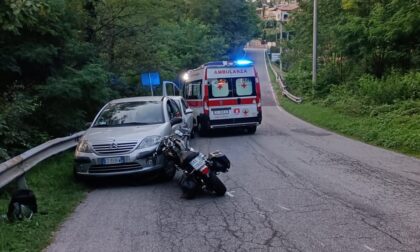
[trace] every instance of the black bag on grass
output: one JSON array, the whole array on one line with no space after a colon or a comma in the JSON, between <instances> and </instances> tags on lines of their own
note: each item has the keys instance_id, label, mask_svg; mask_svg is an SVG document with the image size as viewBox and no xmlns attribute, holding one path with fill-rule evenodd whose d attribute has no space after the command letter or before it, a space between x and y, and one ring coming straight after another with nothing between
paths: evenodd
<instances>
[{"instance_id":1,"label":"black bag on grass","mask_svg":"<svg viewBox=\"0 0 420 252\"><path fill-rule=\"evenodd\" d=\"M18 220L22 220L25 218L30 219L35 212L36 214L38 210L37 207L37 203L36 198L32 190L26 189L20 189L13 194L10 203L9 203L7 216L10 221Z\"/></svg>"}]
</instances>

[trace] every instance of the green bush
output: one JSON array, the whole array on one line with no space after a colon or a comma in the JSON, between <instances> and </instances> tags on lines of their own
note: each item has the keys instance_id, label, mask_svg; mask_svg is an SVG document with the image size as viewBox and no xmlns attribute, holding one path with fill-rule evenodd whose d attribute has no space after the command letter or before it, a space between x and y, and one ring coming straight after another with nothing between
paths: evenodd
<instances>
[{"instance_id":1,"label":"green bush","mask_svg":"<svg viewBox=\"0 0 420 252\"><path fill-rule=\"evenodd\" d=\"M329 93L332 86L340 84L342 81L342 77L339 70L338 66L335 64L329 63L319 68L317 81L317 85L315 87L316 95L319 96L323 96Z\"/></svg>"},{"instance_id":2,"label":"green bush","mask_svg":"<svg viewBox=\"0 0 420 252\"><path fill-rule=\"evenodd\" d=\"M40 105L36 98L31 97L19 91L15 93L10 97L0 97L0 162L12 157L18 154L34 145L38 144L48 139L48 135L31 126L30 116Z\"/></svg>"},{"instance_id":3,"label":"green bush","mask_svg":"<svg viewBox=\"0 0 420 252\"><path fill-rule=\"evenodd\" d=\"M271 47L270 49L270 53L280 53L280 47L276 46L275 47Z\"/></svg>"},{"instance_id":4,"label":"green bush","mask_svg":"<svg viewBox=\"0 0 420 252\"><path fill-rule=\"evenodd\" d=\"M311 72L307 71L302 71L296 70L298 71L293 71L287 72L286 76L287 85L292 93L300 96L307 95L308 95L312 93L312 77Z\"/></svg>"},{"instance_id":5,"label":"green bush","mask_svg":"<svg viewBox=\"0 0 420 252\"><path fill-rule=\"evenodd\" d=\"M410 99L416 99L420 98L420 73L410 72L412 73L404 74L393 73L382 79L378 79L370 75L366 75L362 76L359 80L359 94L367 100L369 100L371 104L392 104L398 101Z\"/></svg>"},{"instance_id":6,"label":"green bush","mask_svg":"<svg viewBox=\"0 0 420 252\"><path fill-rule=\"evenodd\" d=\"M40 98L43 104L38 111L39 118L50 123L43 126L55 137L62 136L70 132L74 132L82 129L85 123L93 119L99 108L110 99L112 95L112 91L108 85L107 74L101 66L97 64L88 64L80 70L69 69L63 74L57 77L49 78L46 85L39 88Z\"/></svg>"},{"instance_id":7,"label":"green bush","mask_svg":"<svg viewBox=\"0 0 420 252\"><path fill-rule=\"evenodd\" d=\"M333 107L335 110L348 115L365 115L370 113L371 107L365 104L363 100L356 96L349 85L335 85L330 87L330 93L324 98L320 104L324 106Z\"/></svg>"}]
</instances>

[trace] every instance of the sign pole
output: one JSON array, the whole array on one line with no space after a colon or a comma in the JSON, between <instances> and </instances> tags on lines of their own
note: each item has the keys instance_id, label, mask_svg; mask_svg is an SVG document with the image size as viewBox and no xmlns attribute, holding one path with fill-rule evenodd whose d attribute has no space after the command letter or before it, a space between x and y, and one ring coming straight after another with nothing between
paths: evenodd
<instances>
[{"instance_id":1,"label":"sign pole","mask_svg":"<svg viewBox=\"0 0 420 252\"><path fill-rule=\"evenodd\" d=\"M151 84L151 78L150 74L148 74L149 78L150 87L151 91L151 95L154 96L153 91L153 86Z\"/></svg>"},{"instance_id":2,"label":"sign pole","mask_svg":"<svg viewBox=\"0 0 420 252\"><path fill-rule=\"evenodd\" d=\"M312 92L314 96L315 94L315 88L317 80L317 0L314 0L313 3L313 50L312 69Z\"/></svg>"}]
</instances>

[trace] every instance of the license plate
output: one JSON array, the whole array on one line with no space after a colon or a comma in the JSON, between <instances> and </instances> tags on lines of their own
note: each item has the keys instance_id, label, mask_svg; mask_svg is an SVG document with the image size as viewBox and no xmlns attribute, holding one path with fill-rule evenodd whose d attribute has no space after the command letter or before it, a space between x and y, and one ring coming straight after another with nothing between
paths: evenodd
<instances>
[{"instance_id":1,"label":"license plate","mask_svg":"<svg viewBox=\"0 0 420 252\"><path fill-rule=\"evenodd\" d=\"M198 156L196 157L191 161L190 160L190 165L196 170L198 170L202 168L204 165L205 167L205 161L202 157Z\"/></svg>"},{"instance_id":2,"label":"license plate","mask_svg":"<svg viewBox=\"0 0 420 252\"><path fill-rule=\"evenodd\" d=\"M216 115L224 115L229 114L229 110L213 110L213 114Z\"/></svg>"},{"instance_id":3,"label":"license plate","mask_svg":"<svg viewBox=\"0 0 420 252\"><path fill-rule=\"evenodd\" d=\"M124 157L112 157L110 158L101 158L100 161L101 164L104 165L119 164L124 163L125 160Z\"/></svg>"}]
</instances>

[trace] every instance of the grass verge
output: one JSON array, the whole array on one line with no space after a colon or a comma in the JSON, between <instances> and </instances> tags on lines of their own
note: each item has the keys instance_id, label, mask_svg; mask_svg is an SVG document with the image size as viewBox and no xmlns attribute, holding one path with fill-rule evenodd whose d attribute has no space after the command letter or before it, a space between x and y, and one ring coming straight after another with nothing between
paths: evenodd
<instances>
[{"instance_id":1,"label":"grass verge","mask_svg":"<svg viewBox=\"0 0 420 252\"><path fill-rule=\"evenodd\" d=\"M305 102L301 104L294 103L283 97L271 69L269 67L269 73L273 87L276 93L279 103L285 110L294 115L317 126L331 130L343 135L371 144L420 158L420 114L406 114L396 111L390 111L379 113L374 116L366 115L354 115L336 111L340 109L333 106L328 107L316 102Z\"/></svg>"},{"instance_id":2,"label":"grass verge","mask_svg":"<svg viewBox=\"0 0 420 252\"><path fill-rule=\"evenodd\" d=\"M42 162L35 167L27 174L26 179L31 190L33 190L37 198L39 213L33 216L32 220L19 221L12 223L4 219L0 220L0 251L40 251L48 245L53 237L53 233L64 220L69 215L85 196L87 191L87 187L81 184L74 182L72 169L73 161L73 152L65 152ZM15 188L11 185L0 192L0 214L6 214L11 192Z\"/></svg>"}]
</instances>

